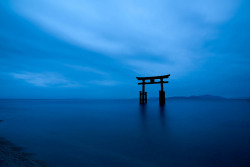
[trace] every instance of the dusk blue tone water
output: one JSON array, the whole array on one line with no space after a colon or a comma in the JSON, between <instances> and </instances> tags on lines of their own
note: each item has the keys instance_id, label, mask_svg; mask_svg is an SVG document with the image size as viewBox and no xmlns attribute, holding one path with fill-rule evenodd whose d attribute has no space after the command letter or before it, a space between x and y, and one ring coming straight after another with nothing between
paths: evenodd
<instances>
[{"instance_id":1,"label":"dusk blue tone water","mask_svg":"<svg viewBox=\"0 0 250 167\"><path fill-rule=\"evenodd\" d=\"M215 167L230 166L234 167L245 166L249 166L250 162L250 101L246 100L172 100L166 100L166 107L160 107L157 100L148 100L148 104L143 106L139 105L137 100L0 100L0 119L4 121L0 123L0 136L4 137L17 145L25 148L25 151L34 153L36 157L47 162L49 165L57 167L79 166L90 167L98 167L102 166L107 167L152 167L156 166L163 167Z\"/></svg>"}]
</instances>

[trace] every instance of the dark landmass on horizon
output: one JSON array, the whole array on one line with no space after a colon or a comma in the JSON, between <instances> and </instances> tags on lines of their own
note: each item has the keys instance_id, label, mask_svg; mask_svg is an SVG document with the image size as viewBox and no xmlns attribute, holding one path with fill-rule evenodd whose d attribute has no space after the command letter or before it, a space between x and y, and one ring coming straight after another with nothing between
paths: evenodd
<instances>
[{"instance_id":1,"label":"dark landmass on horizon","mask_svg":"<svg viewBox=\"0 0 250 167\"><path fill-rule=\"evenodd\" d=\"M228 99L230 98L226 98L221 96L207 95L203 95L195 96L197 95L194 95L190 96L180 96L168 97L168 99Z\"/></svg>"},{"instance_id":2,"label":"dark landmass on horizon","mask_svg":"<svg viewBox=\"0 0 250 167\"><path fill-rule=\"evenodd\" d=\"M210 95L193 95L191 96L178 96L166 97L166 99L207 99L222 100L228 100L226 99L231 100L229 99L233 100L232 99L238 100L243 99L241 100L247 99L245 100L250 100L250 97L238 97L228 98L220 96ZM152 97L154 98L148 98L151 99L159 99L156 97Z\"/></svg>"}]
</instances>

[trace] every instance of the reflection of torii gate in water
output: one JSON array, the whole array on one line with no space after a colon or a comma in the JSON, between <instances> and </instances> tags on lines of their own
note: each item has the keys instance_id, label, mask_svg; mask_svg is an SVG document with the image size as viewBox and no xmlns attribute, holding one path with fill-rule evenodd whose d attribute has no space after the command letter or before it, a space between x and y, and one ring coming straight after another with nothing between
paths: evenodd
<instances>
[{"instance_id":1,"label":"reflection of torii gate in water","mask_svg":"<svg viewBox=\"0 0 250 167\"><path fill-rule=\"evenodd\" d=\"M159 102L161 105L165 104L165 91L163 91L163 83L168 83L168 81L164 81L163 79L165 78L169 78L170 74L161 76L145 77L135 77L139 80L143 80L142 81L141 83L138 83L138 85L142 85L142 91L140 91L140 104L148 103L147 102L147 92L145 92L145 84L161 84L161 90L159 92ZM150 80L149 82L145 82L146 80ZM160 81L155 81L156 79Z\"/></svg>"}]
</instances>

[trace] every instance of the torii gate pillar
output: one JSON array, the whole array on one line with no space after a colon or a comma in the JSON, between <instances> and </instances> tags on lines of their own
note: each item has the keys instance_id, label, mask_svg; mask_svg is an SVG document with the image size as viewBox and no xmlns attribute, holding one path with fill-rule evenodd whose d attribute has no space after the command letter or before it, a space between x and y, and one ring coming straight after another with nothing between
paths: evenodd
<instances>
[{"instance_id":1,"label":"torii gate pillar","mask_svg":"<svg viewBox=\"0 0 250 167\"><path fill-rule=\"evenodd\" d=\"M148 103L147 102L147 92L145 92L145 80L142 80L142 91L140 91L140 104Z\"/></svg>"},{"instance_id":2,"label":"torii gate pillar","mask_svg":"<svg viewBox=\"0 0 250 167\"><path fill-rule=\"evenodd\" d=\"M164 105L165 103L165 91L163 89L163 77L161 80L161 90L159 92L159 101L160 105Z\"/></svg>"}]
</instances>

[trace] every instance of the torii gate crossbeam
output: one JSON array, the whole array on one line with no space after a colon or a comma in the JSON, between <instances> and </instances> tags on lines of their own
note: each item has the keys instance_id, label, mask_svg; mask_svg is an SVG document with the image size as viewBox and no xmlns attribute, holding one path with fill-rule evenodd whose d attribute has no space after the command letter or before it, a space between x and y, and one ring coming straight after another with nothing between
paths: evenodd
<instances>
[{"instance_id":1,"label":"torii gate crossbeam","mask_svg":"<svg viewBox=\"0 0 250 167\"><path fill-rule=\"evenodd\" d=\"M143 82L139 83L138 84L138 85L142 85L142 91L140 91L140 104L148 103L147 102L147 92L145 92L145 85L148 84L161 84L161 90L159 92L159 102L161 105L165 104L165 91L163 89L163 85L164 83L168 83L168 81L164 81L164 78L169 78L170 74L161 76L143 77L137 77L136 76L137 80L141 80ZM160 81L155 81L157 79ZM148 80L150 81L147 81Z\"/></svg>"}]
</instances>

